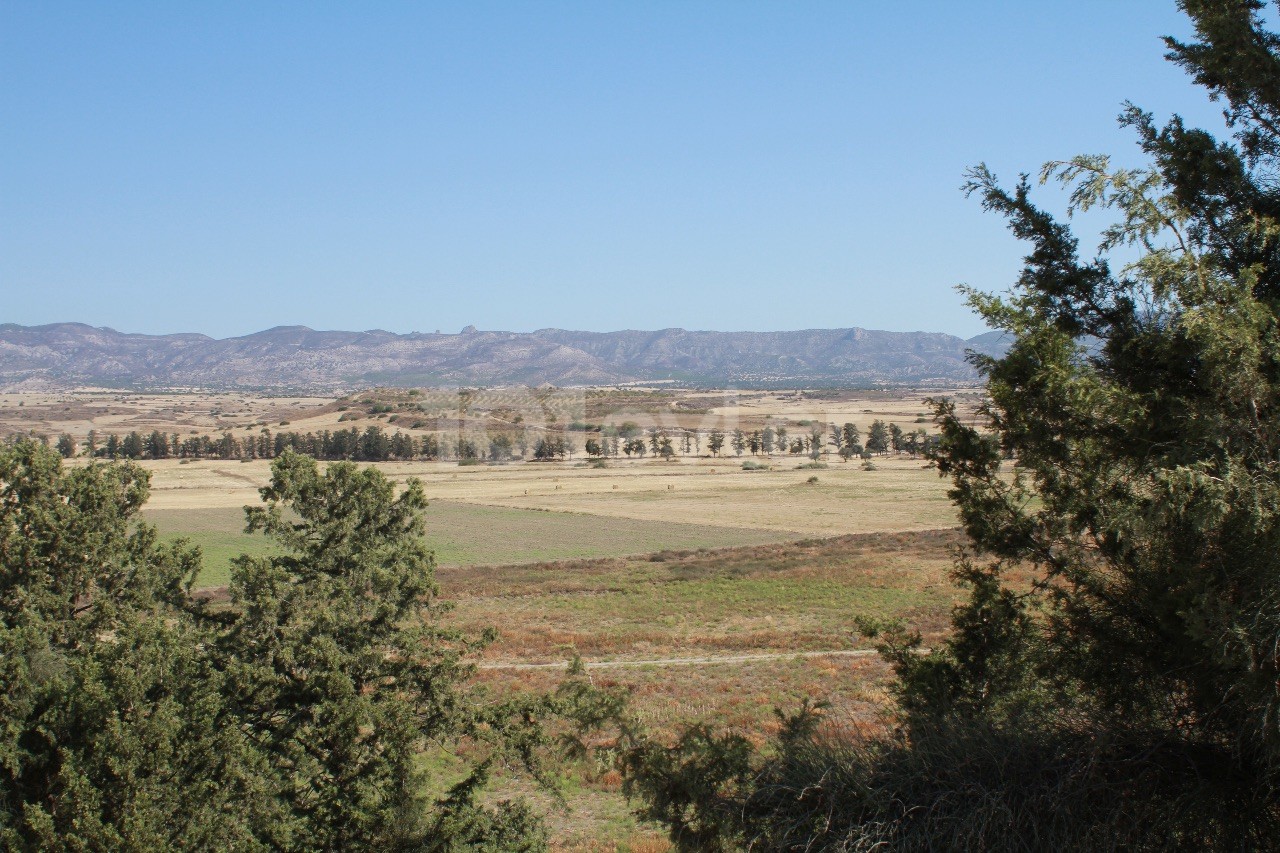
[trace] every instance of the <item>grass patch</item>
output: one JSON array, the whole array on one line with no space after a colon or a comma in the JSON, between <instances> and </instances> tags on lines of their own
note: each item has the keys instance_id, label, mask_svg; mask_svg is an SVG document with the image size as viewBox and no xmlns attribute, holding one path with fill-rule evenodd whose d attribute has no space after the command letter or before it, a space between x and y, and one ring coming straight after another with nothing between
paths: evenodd
<instances>
[{"instance_id":1,"label":"grass patch","mask_svg":"<svg viewBox=\"0 0 1280 853\"><path fill-rule=\"evenodd\" d=\"M575 650L592 658L836 649L856 646L853 630L854 617L905 617L927 636L935 636L944 628L957 591L946 579L951 565L949 549L958 539L953 530L916 533L851 535L829 539L710 550L688 550L628 558L549 562L537 564L440 569L439 578L444 595L457 603L453 618L470 630L498 624L502 638L488 651L491 659L562 660Z\"/></svg>"},{"instance_id":2,"label":"grass patch","mask_svg":"<svg viewBox=\"0 0 1280 853\"><path fill-rule=\"evenodd\" d=\"M441 566L536 562L643 554L662 550L709 548L780 541L785 535L771 531L632 519L432 501L425 514L429 541Z\"/></svg>"},{"instance_id":3,"label":"grass patch","mask_svg":"<svg viewBox=\"0 0 1280 853\"><path fill-rule=\"evenodd\" d=\"M879 657L793 656L789 652L853 647L854 616L901 617L932 642L945 630L958 591L949 583L950 549L961 540L956 530L866 534L743 547L675 550L636 557L497 566L445 567L438 574L444 596L456 604L449 623L468 631L495 624L502 633L485 655L489 662L567 661L576 650L589 660L616 659L648 660L708 656L708 663L591 669L595 686L624 690L636 717L657 739L671 741L684 726L697 722L737 731L759 745L780 729L774 708L792 711L806 698L829 702L829 718L851 733L881 734L895 723L890 713L890 668ZM569 811L550 810L548 821L557 850L669 850L653 826L637 821L619 792L620 777L602 767L566 766ZM563 669L480 669L475 677L497 697L552 690L564 676ZM493 800L532 792L524 781L500 774L487 797ZM717 661L713 658L755 652L778 652L776 660Z\"/></svg>"},{"instance_id":4,"label":"grass patch","mask_svg":"<svg viewBox=\"0 0 1280 853\"><path fill-rule=\"evenodd\" d=\"M425 512L428 541L440 566L457 566L548 561L621 556L677 549L695 549L775 542L787 537L784 532L665 522L433 501ZM258 556L272 553L272 545L264 536L243 534L244 516L241 508L147 509L143 515L168 539L183 537L202 548L206 563L196 587L224 586L229 580L230 560L243 553Z\"/></svg>"},{"instance_id":5,"label":"grass patch","mask_svg":"<svg viewBox=\"0 0 1280 853\"><path fill-rule=\"evenodd\" d=\"M244 511L238 508L204 508L200 509L143 509L144 520L155 525L163 540L183 538L201 549L203 556L203 568L197 579L196 587L209 587L224 586L230 581L230 561L239 555L264 556L277 552L272 544L263 534L244 534Z\"/></svg>"}]
</instances>

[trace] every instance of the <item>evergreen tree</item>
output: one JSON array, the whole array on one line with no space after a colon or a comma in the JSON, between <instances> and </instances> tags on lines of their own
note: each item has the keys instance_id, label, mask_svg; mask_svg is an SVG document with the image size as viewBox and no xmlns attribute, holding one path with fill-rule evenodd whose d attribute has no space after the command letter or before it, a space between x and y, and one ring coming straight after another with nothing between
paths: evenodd
<instances>
[{"instance_id":1,"label":"evergreen tree","mask_svg":"<svg viewBox=\"0 0 1280 853\"><path fill-rule=\"evenodd\" d=\"M888 429L883 421L876 419L869 428L865 449L869 452L875 454L886 453L889 447L889 433Z\"/></svg>"},{"instance_id":2,"label":"evergreen tree","mask_svg":"<svg viewBox=\"0 0 1280 853\"><path fill-rule=\"evenodd\" d=\"M151 433L146 440L145 445L144 452L147 457L153 459L159 459L168 458L169 454L169 445L167 435L157 430Z\"/></svg>"},{"instance_id":3,"label":"evergreen tree","mask_svg":"<svg viewBox=\"0 0 1280 853\"><path fill-rule=\"evenodd\" d=\"M217 445L217 453L220 459L234 459L239 457L241 453L241 446L239 441L229 431L224 433Z\"/></svg>"},{"instance_id":4,"label":"evergreen tree","mask_svg":"<svg viewBox=\"0 0 1280 853\"><path fill-rule=\"evenodd\" d=\"M709 441L709 450L713 456L719 456L720 450L724 447L725 435L721 430L715 430L710 434Z\"/></svg>"},{"instance_id":5,"label":"evergreen tree","mask_svg":"<svg viewBox=\"0 0 1280 853\"><path fill-rule=\"evenodd\" d=\"M853 422L846 422L842 427L843 446L850 446L858 448L858 453L861 453L861 434L859 429Z\"/></svg>"},{"instance_id":6,"label":"evergreen tree","mask_svg":"<svg viewBox=\"0 0 1280 853\"><path fill-rule=\"evenodd\" d=\"M807 447L810 458L815 461L819 459L822 453L824 441L822 429L819 425L815 424L810 428L810 432L807 438Z\"/></svg>"},{"instance_id":7,"label":"evergreen tree","mask_svg":"<svg viewBox=\"0 0 1280 853\"><path fill-rule=\"evenodd\" d=\"M264 506L247 508L249 531L263 530L285 551L280 557L240 557L234 564L231 596L238 616L219 648L250 729L271 732L259 745L268 775L279 779L278 795L290 816L272 831L283 843L317 849L350 849L385 844L400 847L425 834L417 759L421 743L457 736L481 722L463 712L455 690L465 672L456 655L469 648L463 639L438 627L432 556L424 544L421 513L426 503L420 484L412 479L398 496L394 484L372 468L337 462L321 473L314 461L288 452L273 463L271 484L263 490Z\"/></svg>"},{"instance_id":8,"label":"evergreen tree","mask_svg":"<svg viewBox=\"0 0 1280 853\"><path fill-rule=\"evenodd\" d=\"M366 461L385 461L391 455L391 440L380 426L370 424L359 438L357 458Z\"/></svg>"},{"instance_id":9,"label":"evergreen tree","mask_svg":"<svg viewBox=\"0 0 1280 853\"><path fill-rule=\"evenodd\" d=\"M209 637L188 613L184 586L198 568L198 553L182 546L160 547L154 530L136 521L148 491L148 474L130 463L62 470L59 458L33 441L0 447L0 709L0 844L6 850L258 848L255 832L275 817L251 759L244 731L225 711L224 675L204 655Z\"/></svg>"},{"instance_id":10,"label":"evergreen tree","mask_svg":"<svg viewBox=\"0 0 1280 853\"><path fill-rule=\"evenodd\" d=\"M512 442L510 436L505 433L499 433L490 440L489 453L489 458L493 461L498 462L510 460L512 456Z\"/></svg>"},{"instance_id":11,"label":"evergreen tree","mask_svg":"<svg viewBox=\"0 0 1280 853\"><path fill-rule=\"evenodd\" d=\"M987 382L988 399L976 424L944 400L936 406L942 433L931 453L955 500L971 546L955 566L969 597L954 611L951 636L928 652L902 628L864 624L896 667L901 733L869 742L833 742L806 712L787 722L770 759L754 758L745 740L693 731L672 749L649 746L630 755L634 781L674 832L702 832L701 847L775 849L1014 849L1273 850L1280 835L1280 453L1280 75L1280 37L1264 28L1262 3L1249 0L1181 0L1195 27L1195 42L1166 41L1170 57L1222 104L1235 139L1220 140L1175 118L1162 125L1134 106L1122 114L1150 161L1142 168L1117 168L1104 156L1049 163L1040 177L1069 187L1071 213L1093 209L1116 214L1095 255L1082 257L1072 229L1034 203L1028 177L1007 189L984 166L974 170L968 187L1030 247L1022 273L1008 297L971 293L971 304L1013 343L1003 358L974 357ZM878 434L866 446L883 453Z\"/></svg>"},{"instance_id":12,"label":"evergreen tree","mask_svg":"<svg viewBox=\"0 0 1280 853\"><path fill-rule=\"evenodd\" d=\"M155 530L137 520L148 490L148 473L129 462L63 470L59 456L35 441L23 440L0 448L0 847L7 850L314 850L318 849L545 850L546 833L520 802L481 806L477 796L493 761L538 772L537 751L551 743L536 721L544 714L576 710L597 719L609 705L579 682L556 696L480 702L463 694L469 670L462 657L484 644L444 628L422 527L423 491L413 479L401 490L374 469L336 462L321 473L313 460L287 451L274 463L262 506L247 510L248 529L274 538L274 555L234 560L229 609L211 609L187 596L199 566L199 552L182 544L159 546ZM425 743L454 744L461 736L486 745L490 757L470 765L460 782L447 790L429 780L419 758Z\"/></svg>"},{"instance_id":13,"label":"evergreen tree","mask_svg":"<svg viewBox=\"0 0 1280 853\"><path fill-rule=\"evenodd\" d=\"M120 443L119 448L119 454L128 459L141 459L147 457L146 445L141 435L136 431L130 431Z\"/></svg>"},{"instance_id":14,"label":"evergreen tree","mask_svg":"<svg viewBox=\"0 0 1280 853\"><path fill-rule=\"evenodd\" d=\"M390 438L390 453L391 457L401 460L408 460L415 457L417 448L412 436L397 430ZM509 438L508 440L508 450L509 448Z\"/></svg>"},{"instance_id":15,"label":"evergreen tree","mask_svg":"<svg viewBox=\"0 0 1280 853\"><path fill-rule=\"evenodd\" d=\"M903 451L903 441L904 431L895 423L890 423L888 428L889 430L889 446L895 453Z\"/></svg>"}]
</instances>

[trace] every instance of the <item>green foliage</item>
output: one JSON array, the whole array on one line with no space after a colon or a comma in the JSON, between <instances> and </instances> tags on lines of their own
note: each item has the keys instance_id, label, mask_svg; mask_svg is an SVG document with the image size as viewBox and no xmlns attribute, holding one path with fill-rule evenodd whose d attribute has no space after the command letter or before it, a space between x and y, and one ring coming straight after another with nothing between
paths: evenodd
<instances>
[{"instance_id":1,"label":"green foliage","mask_svg":"<svg viewBox=\"0 0 1280 853\"><path fill-rule=\"evenodd\" d=\"M462 674L458 658L466 648L460 639L434 629L432 559L423 542L420 513L426 502L419 484L411 481L400 496L380 473L345 463L330 465L322 475L313 460L288 452L274 463L271 484L262 490L265 506L247 509L248 531L264 530L285 552L279 556L241 557L233 565L230 593L237 617L220 638L218 653L242 704L237 710L251 731L269 733L257 744L279 787L279 795L292 819L279 829L304 833L315 846L338 848L380 839L394 844L412 836L415 795L413 760L419 739L455 735L460 721L452 688ZM291 782L297 775L309 782L303 787Z\"/></svg>"},{"instance_id":2,"label":"green foliage","mask_svg":"<svg viewBox=\"0 0 1280 853\"><path fill-rule=\"evenodd\" d=\"M890 446L891 435L888 427L883 421L876 419L869 428L866 444L866 450L872 453L886 453Z\"/></svg>"},{"instance_id":3,"label":"green foliage","mask_svg":"<svg viewBox=\"0 0 1280 853\"><path fill-rule=\"evenodd\" d=\"M971 305L1014 342L1004 358L975 357L990 394L979 423L962 421L946 400L936 404L941 436L927 451L951 486L971 547L956 563L955 575L970 595L954 612L952 637L930 651L902 629L869 626L897 672L903 728L891 737L867 740L812 731L779 739L768 756L726 759L727 741L707 733L661 762L636 763L637 784L678 839L694 815L732 815L726 824L709 821L707 845L737 844L769 849L1257 849L1274 847L1280 823L1280 429L1280 191L1273 177L1280 165L1280 37L1263 30L1258 2L1183 0L1199 42L1167 41L1171 57L1225 104L1236 142L1221 142L1174 119L1161 128L1134 106L1122 116L1151 162L1142 169L1115 168L1105 156L1047 164L1040 177L1069 187L1071 213L1096 208L1117 213L1094 258L1082 259L1070 228L1034 205L1026 176L1010 191L982 166L972 171L968 187L1031 248L1017 286L1004 298L970 291ZM875 454L907 439L876 421L865 447ZM709 763L710 783L684 790L674 783Z\"/></svg>"},{"instance_id":4,"label":"green foliage","mask_svg":"<svg viewBox=\"0 0 1280 853\"><path fill-rule=\"evenodd\" d=\"M718 456L725 443L725 434L719 430L713 430L709 437L709 449L713 456Z\"/></svg>"},{"instance_id":5,"label":"green foliage","mask_svg":"<svg viewBox=\"0 0 1280 853\"><path fill-rule=\"evenodd\" d=\"M0 735L0 845L8 849L162 849L178 846L253 847L256 833L271 817L271 808L246 756L244 732L221 714L225 679L200 648L205 634L187 612L184 585L198 569L198 555L179 544L160 548L153 530L135 521L148 492L147 473L129 464L62 469L59 457L36 442L21 441L0 448Z\"/></svg>"},{"instance_id":6,"label":"green foliage","mask_svg":"<svg viewBox=\"0 0 1280 853\"><path fill-rule=\"evenodd\" d=\"M681 850L708 851L736 849L744 833L736 806L744 791L749 788L753 774L753 750L749 741L739 734L718 734L703 726L696 726L686 731L675 746L666 748L649 741L640 742L626 753L623 764L626 775L625 791L628 796L642 798L645 802L642 816L664 823L669 829L670 837Z\"/></svg>"},{"instance_id":7,"label":"green foliage","mask_svg":"<svg viewBox=\"0 0 1280 853\"><path fill-rule=\"evenodd\" d=\"M321 473L313 459L287 452L275 461L261 507L247 508L248 532L263 531L274 543L270 554L235 559L228 608L211 609L187 596L200 564L199 553L181 542L159 546L155 531L137 520L147 494L147 474L128 462L64 470L55 451L26 440L0 447L0 844L14 850L197 849L543 849L547 838L529 809L518 802L489 810L475 801L494 760L544 779L539 757L556 745L538 721L559 713L592 724L615 712L616 701L572 677L557 694L499 703L465 689L466 657L489 638L467 638L445 626L433 579L433 559L423 540L421 485L411 480L400 491L377 471L337 462ZM416 758L427 743L453 745L466 740L483 756L449 793L433 802Z\"/></svg>"},{"instance_id":8,"label":"green foliage","mask_svg":"<svg viewBox=\"0 0 1280 853\"><path fill-rule=\"evenodd\" d=\"M1125 115L1154 164L1147 169L1113 169L1105 156L1048 164L1042 177L1069 185L1073 211L1107 207L1120 213L1094 260L1081 261L1071 231L1032 204L1026 179L1011 193L980 167L969 184L1033 248L1018 287L1008 299L972 294L974 307L1015 339L1006 358L979 362L988 378L987 434L960 422L949 405L939 405L943 441L934 454L941 471L953 479L953 494L976 550L996 559L984 577L1002 586L1002 566L1015 563L1033 568L1036 584L1027 595L1036 630L1022 631L1007 653L1030 672L1026 682L992 689L1020 707L1028 690L1049 692L1074 728L1161 742L1209 760L1251 767L1264 791L1280 765L1280 668L1272 651L1280 640L1280 466L1280 435L1270 428L1280 414L1280 351L1276 205L1280 197L1270 181L1277 138L1271 121L1277 42L1252 15L1252 4L1185 4L1205 42L1188 47L1171 41L1172 56L1233 105L1241 148L1216 142L1174 120L1162 129L1133 107ZM1107 254L1131 243L1146 251L1116 276ZM1242 38L1257 46L1254 66L1234 59ZM950 653L976 633L975 625L959 622ZM1001 470L1009 455L1019 462L1011 478ZM1024 725L1050 725L1035 714ZM1217 75L1232 68L1229 86Z\"/></svg>"}]
</instances>

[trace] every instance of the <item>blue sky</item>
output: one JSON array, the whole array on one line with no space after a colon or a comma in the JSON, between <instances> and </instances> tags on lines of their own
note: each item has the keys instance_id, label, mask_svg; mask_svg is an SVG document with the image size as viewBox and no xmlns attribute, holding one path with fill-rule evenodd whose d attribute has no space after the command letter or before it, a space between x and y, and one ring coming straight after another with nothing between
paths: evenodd
<instances>
[{"instance_id":1,"label":"blue sky","mask_svg":"<svg viewBox=\"0 0 1280 853\"><path fill-rule=\"evenodd\" d=\"M1113 152L1123 163L1141 162L1131 137L1114 124L1123 101L1211 126L1219 113L1162 54L1161 34L1190 35L1173 2L830 2L85 3L7 2L0 11L0 322L31 324L70 320L138 332L198 331L224 338L278 325L391 330L665 328L764 330L847 326L976 334L984 329L952 289L958 282L1001 291L1015 278L1022 252L998 220L958 191L966 168L984 160L1005 180L1076 153ZM1046 187L1045 203L1060 207L1060 194Z\"/></svg>"}]
</instances>

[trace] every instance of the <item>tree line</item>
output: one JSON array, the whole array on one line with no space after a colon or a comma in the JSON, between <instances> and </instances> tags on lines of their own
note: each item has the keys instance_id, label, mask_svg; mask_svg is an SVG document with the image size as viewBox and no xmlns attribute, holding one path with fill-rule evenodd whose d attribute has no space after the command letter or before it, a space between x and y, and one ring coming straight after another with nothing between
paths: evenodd
<instances>
[{"instance_id":1,"label":"tree line","mask_svg":"<svg viewBox=\"0 0 1280 853\"><path fill-rule=\"evenodd\" d=\"M220 436L201 435L185 437L161 431L101 434L91 429L82 447L70 434L61 434L55 446L64 459L84 454L94 458L139 460L178 459L275 459L290 450L324 461L368 461L448 460L501 462L520 458L544 461L571 458L578 448L574 437L551 432L533 437L528 431L446 436L431 434L421 436L374 426L309 432L261 430L257 435L238 436L227 430ZM711 456L721 456L727 447L738 456L785 454L817 458L830 451L846 460L891 452L915 455L926 453L937 440L923 428L907 431L895 424L876 420L871 424L864 444L860 429L852 423L810 426L809 431L792 436L785 426L769 426L756 430L709 431L656 427L645 430L632 422L595 427L596 434L586 439L583 448L589 457L666 457L700 455L704 442Z\"/></svg>"}]
</instances>

